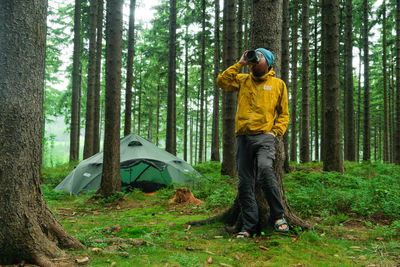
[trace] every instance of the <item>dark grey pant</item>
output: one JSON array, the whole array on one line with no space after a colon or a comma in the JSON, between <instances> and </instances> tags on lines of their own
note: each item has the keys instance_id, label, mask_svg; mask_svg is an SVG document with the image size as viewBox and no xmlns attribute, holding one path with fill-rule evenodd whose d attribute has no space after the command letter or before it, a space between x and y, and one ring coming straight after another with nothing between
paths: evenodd
<instances>
[{"instance_id":1,"label":"dark grey pant","mask_svg":"<svg viewBox=\"0 0 400 267\"><path fill-rule=\"evenodd\" d=\"M254 232L258 221L258 209L255 197L255 186L256 178L264 193L271 211L271 216L274 221L283 217L284 211L281 202L277 181L274 174L273 163L275 156L275 136L268 134L259 134L257 135L245 135L237 136L237 161L239 178L238 191L239 203L242 211L243 223L242 231Z\"/></svg>"}]
</instances>

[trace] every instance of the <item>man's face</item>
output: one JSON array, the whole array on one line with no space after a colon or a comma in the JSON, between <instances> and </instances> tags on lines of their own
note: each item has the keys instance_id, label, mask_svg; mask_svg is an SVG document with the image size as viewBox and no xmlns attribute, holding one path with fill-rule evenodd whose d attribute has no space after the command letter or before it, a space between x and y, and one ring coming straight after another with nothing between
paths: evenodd
<instances>
[{"instance_id":1,"label":"man's face","mask_svg":"<svg viewBox=\"0 0 400 267\"><path fill-rule=\"evenodd\" d=\"M261 58L258 64L251 63L250 66L250 70L253 74L255 76L259 77L265 75L268 71L268 63L264 56L261 52L257 51L257 53L261 54Z\"/></svg>"}]
</instances>

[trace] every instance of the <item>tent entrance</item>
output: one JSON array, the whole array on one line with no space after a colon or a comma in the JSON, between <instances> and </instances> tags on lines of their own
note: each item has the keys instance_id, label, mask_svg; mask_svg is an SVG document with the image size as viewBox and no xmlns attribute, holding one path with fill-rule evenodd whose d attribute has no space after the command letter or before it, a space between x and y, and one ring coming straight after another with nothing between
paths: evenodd
<instances>
[{"instance_id":1,"label":"tent entrance","mask_svg":"<svg viewBox=\"0 0 400 267\"><path fill-rule=\"evenodd\" d=\"M141 162L125 168L121 167L121 176L122 188L126 190L133 190L133 188L138 188L145 192L153 192L157 190L170 184L172 180L170 176L167 168L161 168L152 162L146 161Z\"/></svg>"}]
</instances>

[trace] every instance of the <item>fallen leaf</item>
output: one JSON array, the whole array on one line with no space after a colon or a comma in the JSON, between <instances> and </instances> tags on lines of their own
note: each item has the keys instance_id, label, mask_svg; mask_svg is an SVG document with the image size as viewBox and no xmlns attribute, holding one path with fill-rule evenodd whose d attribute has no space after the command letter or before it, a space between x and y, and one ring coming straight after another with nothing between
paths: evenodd
<instances>
[{"instance_id":1,"label":"fallen leaf","mask_svg":"<svg viewBox=\"0 0 400 267\"><path fill-rule=\"evenodd\" d=\"M208 264L212 264L213 262L213 260L211 256L210 256L207 261Z\"/></svg>"},{"instance_id":2,"label":"fallen leaf","mask_svg":"<svg viewBox=\"0 0 400 267\"><path fill-rule=\"evenodd\" d=\"M98 215L101 214L97 211L93 211L93 215Z\"/></svg>"},{"instance_id":3,"label":"fallen leaf","mask_svg":"<svg viewBox=\"0 0 400 267\"><path fill-rule=\"evenodd\" d=\"M190 230L191 226L192 225L188 225L186 229L184 231L186 232Z\"/></svg>"},{"instance_id":4,"label":"fallen leaf","mask_svg":"<svg viewBox=\"0 0 400 267\"><path fill-rule=\"evenodd\" d=\"M222 236L214 236L215 239L222 239L224 237Z\"/></svg>"},{"instance_id":5,"label":"fallen leaf","mask_svg":"<svg viewBox=\"0 0 400 267\"><path fill-rule=\"evenodd\" d=\"M339 257L339 255L337 254L335 254L334 257Z\"/></svg>"},{"instance_id":6,"label":"fallen leaf","mask_svg":"<svg viewBox=\"0 0 400 267\"><path fill-rule=\"evenodd\" d=\"M224 263L220 263L220 266L229 267L230 267L232 266Z\"/></svg>"},{"instance_id":7,"label":"fallen leaf","mask_svg":"<svg viewBox=\"0 0 400 267\"><path fill-rule=\"evenodd\" d=\"M360 247L358 246L351 246L350 249L360 249Z\"/></svg>"},{"instance_id":8,"label":"fallen leaf","mask_svg":"<svg viewBox=\"0 0 400 267\"><path fill-rule=\"evenodd\" d=\"M212 255L214 255L216 254L210 251L208 251L208 248L205 252Z\"/></svg>"},{"instance_id":9,"label":"fallen leaf","mask_svg":"<svg viewBox=\"0 0 400 267\"><path fill-rule=\"evenodd\" d=\"M75 263L80 264L84 264L88 262L89 262L89 258L87 257L80 259L75 259Z\"/></svg>"},{"instance_id":10,"label":"fallen leaf","mask_svg":"<svg viewBox=\"0 0 400 267\"><path fill-rule=\"evenodd\" d=\"M300 263L297 263L296 266L297 267L301 267L304 266Z\"/></svg>"},{"instance_id":11,"label":"fallen leaf","mask_svg":"<svg viewBox=\"0 0 400 267\"><path fill-rule=\"evenodd\" d=\"M375 239L381 241L385 239L381 237L380 237L378 237Z\"/></svg>"},{"instance_id":12,"label":"fallen leaf","mask_svg":"<svg viewBox=\"0 0 400 267\"><path fill-rule=\"evenodd\" d=\"M116 262L112 262L110 266L113 267L111 266L116 266L118 264Z\"/></svg>"},{"instance_id":13,"label":"fallen leaf","mask_svg":"<svg viewBox=\"0 0 400 267\"><path fill-rule=\"evenodd\" d=\"M368 258L364 255L362 255L358 257L360 258L358 259L362 260L366 260Z\"/></svg>"},{"instance_id":14,"label":"fallen leaf","mask_svg":"<svg viewBox=\"0 0 400 267\"><path fill-rule=\"evenodd\" d=\"M172 227L175 226L175 223L171 222L167 224L168 227Z\"/></svg>"},{"instance_id":15,"label":"fallen leaf","mask_svg":"<svg viewBox=\"0 0 400 267\"><path fill-rule=\"evenodd\" d=\"M269 251L267 250L271 250L270 249L264 246L259 246L259 249Z\"/></svg>"},{"instance_id":16,"label":"fallen leaf","mask_svg":"<svg viewBox=\"0 0 400 267\"><path fill-rule=\"evenodd\" d=\"M102 252L102 249L100 248L95 247L90 249L92 250L90 251L94 252L99 253L97 252Z\"/></svg>"},{"instance_id":17,"label":"fallen leaf","mask_svg":"<svg viewBox=\"0 0 400 267\"><path fill-rule=\"evenodd\" d=\"M240 260L241 259L239 255L237 254L234 255L237 260Z\"/></svg>"},{"instance_id":18,"label":"fallen leaf","mask_svg":"<svg viewBox=\"0 0 400 267\"><path fill-rule=\"evenodd\" d=\"M116 207L117 210L120 210L121 208L118 204Z\"/></svg>"}]
</instances>

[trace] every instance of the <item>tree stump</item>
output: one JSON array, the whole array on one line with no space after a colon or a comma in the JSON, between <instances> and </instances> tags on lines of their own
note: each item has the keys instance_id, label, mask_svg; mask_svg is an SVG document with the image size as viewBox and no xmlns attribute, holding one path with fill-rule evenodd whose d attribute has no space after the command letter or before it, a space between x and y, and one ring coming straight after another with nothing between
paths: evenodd
<instances>
[{"instance_id":1,"label":"tree stump","mask_svg":"<svg viewBox=\"0 0 400 267\"><path fill-rule=\"evenodd\" d=\"M303 229L309 229L310 225L295 214L288 203L283 185L283 168L285 157L284 145L281 137L277 137L275 140L275 148L276 152L274 164L274 172L278 183L282 204L284 208L284 215L291 228L295 227L299 227ZM208 219L197 221L190 221L185 224L196 225L209 223L220 220L230 226L225 229L230 233L240 232L242 225L241 211L237 195L234 203L232 206L222 213ZM258 235L263 230L273 229L273 223L270 218L270 210L265 196L260 186L256 182L256 201L258 206L259 218L259 222L257 226Z\"/></svg>"}]
</instances>

